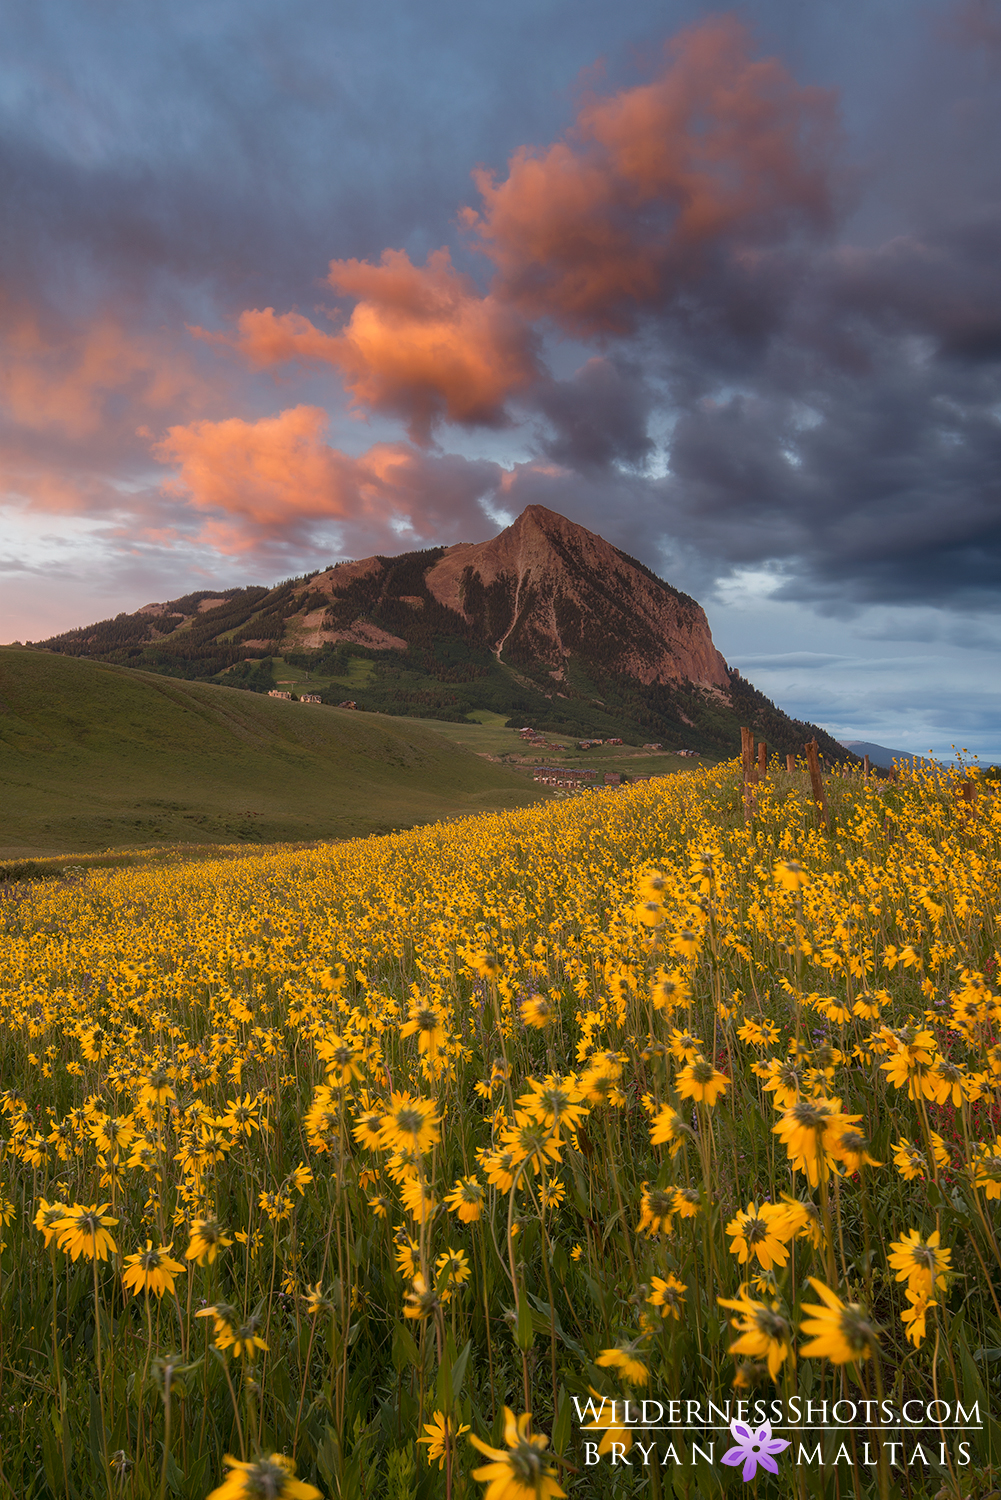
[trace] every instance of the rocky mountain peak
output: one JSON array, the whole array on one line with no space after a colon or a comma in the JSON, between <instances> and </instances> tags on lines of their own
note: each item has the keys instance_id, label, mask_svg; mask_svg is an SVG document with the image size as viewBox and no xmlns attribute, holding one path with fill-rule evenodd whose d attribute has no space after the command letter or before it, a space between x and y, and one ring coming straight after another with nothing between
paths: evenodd
<instances>
[{"instance_id":1,"label":"rocky mountain peak","mask_svg":"<svg viewBox=\"0 0 1001 1500\"><path fill-rule=\"evenodd\" d=\"M499 535L485 542L454 546L427 572L425 582L433 597L482 632L496 656L514 662L547 662L554 676L561 676L567 657L581 656L646 684L688 681L724 692L730 684L726 663L714 646L703 609L596 534L541 505L531 505Z\"/></svg>"}]
</instances>

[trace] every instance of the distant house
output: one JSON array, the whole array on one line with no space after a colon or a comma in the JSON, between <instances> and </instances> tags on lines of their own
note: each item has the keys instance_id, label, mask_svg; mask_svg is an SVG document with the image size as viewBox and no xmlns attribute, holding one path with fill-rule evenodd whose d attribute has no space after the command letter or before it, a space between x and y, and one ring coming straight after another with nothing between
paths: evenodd
<instances>
[{"instance_id":1,"label":"distant house","mask_svg":"<svg viewBox=\"0 0 1001 1500\"><path fill-rule=\"evenodd\" d=\"M683 757L696 757L697 753L690 749L682 748L673 752L675 755Z\"/></svg>"},{"instance_id":2,"label":"distant house","mask_svg":"<svg viewBox=\"0 0 1001 1500\"><path fill-rule=\"evenodd\" d=\"M604 784L608 786L617 786L621 784L622 777L619 772L604 772Z\"/></svg>"},{"instance_id":3,"label":"distant house","mask_svg":"<svg viewBox=\"0 0 1001 1500\"><path fill-rule=\"evenodd\" d=\"M268 691L268 697L285 700L291 700L292 694L287 691L277 689L273 689Z\"/></svg>"},{"instance_id":4,"label":"distant house","mask_svg":"<svg viewBox=\"0 0 1001 1500\"><path fill-rule=\"evenodd\" d=\"M643 745L643 749L653 751L661 751L663 747L662 743L651 743Z\"/></svg>"},{"instance_id":5,"label":"distant house","mask_svg":"<svg viewBox=\"0 0 1001 1500\"><path fill-rule=\"evenodd\" d=\"M621 745L623 742L621 738L610 738L605 741L606 744L611 745Z\"/></svg>"},{"instance_id":6,"label":"distant house","mask_svg":"<svg viewBox=\"0 0 1001 1500\"><path fill-rule=\"evenodd\" d=\"M305 703L322 703L322 698L320 695L312 694L304 694L300 696L300 702Z\"/></svg>"},{"instance_id":7,"label":"distant house","mask_svg":"<svg viewBox=\"0 0 1001 1500\"><path fill-rule=\"evenodd\" d=\"M343 700L337 704L338 707L346 709L357 710L357 703L353 700Z\"/></svg>"}]
</instances>

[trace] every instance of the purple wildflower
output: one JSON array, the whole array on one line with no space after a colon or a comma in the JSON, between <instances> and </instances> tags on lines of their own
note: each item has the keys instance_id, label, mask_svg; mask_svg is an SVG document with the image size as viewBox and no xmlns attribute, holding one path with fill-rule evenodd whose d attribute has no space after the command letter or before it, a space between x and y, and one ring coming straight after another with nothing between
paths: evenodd
<instances>
[{"instance_id":1,"label":"purple wildflower","mask_svg":"<svg viewBox=\"0 0 1001 1500\"><path fill-rule=\"evenodd\" d=\"M731 1433L737 1443L722 1456L721 1463L733 1467L743 1463L742 1477L745 1483L754 1478L758 1465L775 1475L778 1471L773 1455L779 1453L789 1446L789 1440L773 1438L771 1424L766 1421L757 1431L738 1421L733 1421L730 1425Z\"/></svg>"}]
</instances>

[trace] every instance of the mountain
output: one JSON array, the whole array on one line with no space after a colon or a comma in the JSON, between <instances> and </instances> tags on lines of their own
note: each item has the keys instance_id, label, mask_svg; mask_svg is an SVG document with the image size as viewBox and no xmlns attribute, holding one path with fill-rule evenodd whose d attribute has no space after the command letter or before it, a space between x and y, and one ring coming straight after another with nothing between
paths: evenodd
<instances>
[{"instance_id":1,"label":"mountain","mask_svg":"<svg viewBox=\"0 0 1001 1500\"><path fill-rule=\"evenodd\" d=\"M871 763L881 768L892 769L894 761L914 763L923 766L929 766L934 763L928 758L915 755L910 752L892 749L873 743L860 741L841 742L847 750L861 759L868 754Z\"/></svg>"},{"instance_id":2,"label":"mountain","mask_svg":"<svg viewBox=\"0 0 1001 1500\"><path fill-rule=\"evenodd\" d=\"M319 691L325 702L354 701L361 707L397 715L462 720L480 709L504 714L511 722L571 736L624 739L729 756L740 746L740 724L750 724L776 751L797 751L814 735L832 761L851 757L818 727L790 719L726 664L714 646L705 613L694 600L600 537L541 506L530 506L507 528L489 541L344 562L279 585L194 593L40 642L44 649L187 678L206 679L259 692L289 684Z\"/></svg>"}]
</instances>

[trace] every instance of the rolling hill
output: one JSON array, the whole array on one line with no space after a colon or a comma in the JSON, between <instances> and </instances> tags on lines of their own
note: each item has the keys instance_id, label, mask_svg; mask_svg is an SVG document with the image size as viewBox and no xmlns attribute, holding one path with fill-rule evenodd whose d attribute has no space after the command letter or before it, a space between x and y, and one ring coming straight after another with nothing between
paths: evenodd
<instances>
[{"instance_id":1,"label":"rolling hill","mask_svg":"<svg viewBox=\"0 0 1001 1500\"><path fill-rule=\"evenodd\" d=\"M0 855L6 857L178 842L225 843L358 837L451 816L526 805L547 795L517 773L483 759L424 726L399 718L271 699L209 682L183 681L144 671L25 648L0 649Z\"/></svg>"}]
</instances>

